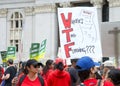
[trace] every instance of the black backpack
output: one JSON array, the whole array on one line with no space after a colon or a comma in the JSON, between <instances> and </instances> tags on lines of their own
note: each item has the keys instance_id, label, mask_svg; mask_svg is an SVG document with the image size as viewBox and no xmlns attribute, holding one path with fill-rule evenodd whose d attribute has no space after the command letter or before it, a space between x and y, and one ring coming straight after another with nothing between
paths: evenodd
<instances>
[{"instance_id":1,"label":"black backpack","mask_svg":"<svg viewBox=\"0 0 120 86\"><path fill-rule=\"evenodd\" d=\"M42 86L44 86L44 80L40 74L38 74L38 77L40 82ZM23 75L23 77L22 75L19 81L19 85L21 86L22 83L26 76L27 75Z\"/></svg>"}]
</instances>

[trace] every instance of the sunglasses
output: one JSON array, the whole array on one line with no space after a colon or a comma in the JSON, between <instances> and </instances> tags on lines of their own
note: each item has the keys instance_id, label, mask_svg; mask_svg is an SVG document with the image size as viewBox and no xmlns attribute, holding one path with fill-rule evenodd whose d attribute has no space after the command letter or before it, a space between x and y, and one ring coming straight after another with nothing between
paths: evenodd
<instances>
[{"instance_id":1,"label":"sunglasses","mask_svg":"<svg viewBox=\"0 0 120 86\"><path fill-rule=\"evenodd\" d=\"M37 64L33 65L34 68L39 68L41 67Z\"/></svg>"}]
</instances>

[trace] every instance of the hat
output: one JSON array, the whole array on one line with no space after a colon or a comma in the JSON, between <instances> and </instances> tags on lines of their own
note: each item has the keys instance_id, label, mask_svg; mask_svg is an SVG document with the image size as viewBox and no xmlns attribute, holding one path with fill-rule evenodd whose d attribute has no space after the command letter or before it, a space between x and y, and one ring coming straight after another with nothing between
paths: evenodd
<instances>
[{"instance_id":1,"label":"hat","mask_svg":"<svg viewBox=\"0 0 120 86\"><path fill-rule=\"evenodd\" d=\"M37 62L35 59L31 59L27 61L26 66L35 65L41 65L41 63Z\"/></svg>"},{"instance_id":2,"label":"hat","mask_svg":"<svg viewBox=\"0 0 120 86\"><path fill-rule=\"evenodd\" d=\"M94 62L95 66L96 67L100 67L100 63L98 62Z\"/></svg>"},{"instance_id":3,"label":"hat","mask_svg":"<svg viewBox=\"0 0 120 86\"><path fill-rule=\"evenodd\" d=\"M63 59L58 57L58 58L55 59L55 64L59 64L61 61L64 65L64 60Z\"/></svg>"},{"instance_id":4,"label":"hat","mask_svg":"<svg viewBox=\"0 0 120 86\"><path fill-rule=\"evenodd\" d=\"M91 68L95 66L94 62L89 56L85 56L83 57L82 57L77 61L76 66L80 67L80 69L76 69L79 71L88 70Z\"/></svg>"},{"instance_id":5,"label":"hat","mask_svg":"<svg viewBox=\"0 0 120 86\"><path fill-rule=\"evenodd\" d=\"M113 67L114 65L112 61L106 61L103 63L106 68L106 66L109 67Z\"/></svg>"}]
</instances>

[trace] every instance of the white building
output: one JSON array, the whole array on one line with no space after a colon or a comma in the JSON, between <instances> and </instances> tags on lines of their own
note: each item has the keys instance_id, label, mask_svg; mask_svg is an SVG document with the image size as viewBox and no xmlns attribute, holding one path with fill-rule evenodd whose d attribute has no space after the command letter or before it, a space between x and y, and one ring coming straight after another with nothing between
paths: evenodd
<instances>
[{"instance_id":1,"label":"white building","mask_svg":"<svg viewBox=\"0 0 120 86\"><path fill-rule=\"evenodd\" d=\"M93 6L97 7L99 22L102 28L103 22L115 22L120 20L120 11L119 13L120 7L120 0L0 0L0 41L1 39L0 46L0 51L2 51L6 50L8 46L13 45L15 45L17 48L20 44L21 41L22 45L22 56L23 57L19 58L23 60L28 59L29 55L29 50L32 42L36 42L40 43L42 40L47 39L46 53L45 57L55 58L57 55L58 47L60 46L58 29L57 12L57 8L60 7L67 7L86 6ZM112 56L114 56L114 51L109 51L106 55L106 51L103 50L103 56L107 57ZM112 42L114 38L112 36L112 40L109 40ZM107 44L103 42L102 45ZM16 55L19 57L19 54ZM107 45L105 49L108 47ZM114 47L113 45L113 47L111 46L113 49ZM19 52L20 48L19 50L16 50Z\"/></svg>"}]
</instances>

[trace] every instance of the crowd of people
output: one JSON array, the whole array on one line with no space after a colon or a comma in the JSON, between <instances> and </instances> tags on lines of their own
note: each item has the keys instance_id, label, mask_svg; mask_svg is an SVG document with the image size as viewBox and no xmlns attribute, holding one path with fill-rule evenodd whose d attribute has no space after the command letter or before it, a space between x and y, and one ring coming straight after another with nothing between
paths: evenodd
<instances>
[{"instance_id":1,"label":"crowd of people","mask_svg":"<svg viewBox=\"0 0 120 86\"><path fill-rule=\"evenodd\" d=\"M9 59L7 62L8 66L6 70L3 69L3 67L0 67L0 86L120 86L120 69L116 68L111 61L107 61L101 64L94 62L91 57L87 56L85 56L78 59L71 59L71 65L66 65L65 61L61 58L57 58L54 60L49 59L47 60L45 65L44 65L40 62L39 62L34 59L29 59L28 61L24 62L19 62L19 66L18 67L14 65L14 63L12 59Z\"/></svg>"}]
</instances>

